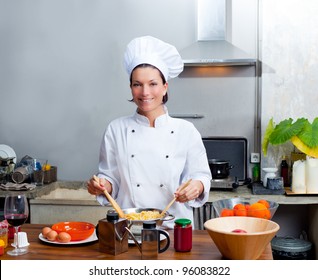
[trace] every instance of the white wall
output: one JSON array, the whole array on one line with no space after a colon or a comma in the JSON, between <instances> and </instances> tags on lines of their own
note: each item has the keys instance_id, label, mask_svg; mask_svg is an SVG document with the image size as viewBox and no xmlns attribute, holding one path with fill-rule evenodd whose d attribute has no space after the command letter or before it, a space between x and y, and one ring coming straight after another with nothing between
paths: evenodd
<instances>
[{"instance_id":1,"label":"white wall","mask_svg":"<svg viewBox=\"0 0 318 280\"><path fill-rule=\"evenodd\" d=\"M302 1L296 0L267 0L262 2L262 35L261 58L263 64L262 87L262 127L264 131L270 118L273 117L277 124L282 120L290 117L294 119L301 117L307 118L311 121L317 116L318 92L317 94L318 71L318 5L317 1L311 0ZM270 146L268 157L263 158L263 165L266 166L280 163L282 154L289 155L291 145L284 145L286 146L274 147Z\"/></svg>"},{"instance_id":2,"label":"white wall","mask_svg":"<svg viewBox=\"0 0 318 280\"><path fill-rule=\"evenodd\" d=\"M64 180L86 180L96 171L98 160L98 152L102 134L109 121L118 116L130 114L135 110L135 106L127 101L130 97L128 78L122 65L122 58L125 47L132 38L148 34L158 37L181 49L196 41L196 0L90 0L14 0L0 0L0 143L9 145L16 151L18 160L26 155L48 159L51 164L58 166L58 178ZM242 71L232 70L228 76L221 76L219 71L206 78L178 78L170 82L170 100L168 104L170 113L204 113L206 118L194 122L203 136L215 136L234 135L245 136L253 143L254 123L255 81L250 69ZM255 32L255 20L252 16L255 8L243 9L253 4L252 0L238 0L242 3L233 10L232 41L246 51L255 55ZM244 13L244 18L240 17L239 13ZM236 32L242 32L242 38Z\"/></svg>"},{"instance_id":3,"label":"white wall","mask_svg":"<svg viewBox=\"0 0 318 280\"><path fill-rule=\"evenodd\" d=\"M126 101L130 98L129 81L122 65L123 53L126 45L134 37L151 34L180 47L190 44L195 38L195 0L188 0L186 6L183 0L164 0L160 1L138 0L113 0L109 1L95 0L54 0L50 1L34 0L26 1L22 0L12 1L0 0L0 102L1 106L0 131L0 143L9 145L16 151L18 159L27 154L34 157L45 158L58 167L58 175L59 179L86 180L97 168L99 146L104 129L110 120L120 115L131 114L135 109L134 105Z\"/></svg>"}]
</instances>

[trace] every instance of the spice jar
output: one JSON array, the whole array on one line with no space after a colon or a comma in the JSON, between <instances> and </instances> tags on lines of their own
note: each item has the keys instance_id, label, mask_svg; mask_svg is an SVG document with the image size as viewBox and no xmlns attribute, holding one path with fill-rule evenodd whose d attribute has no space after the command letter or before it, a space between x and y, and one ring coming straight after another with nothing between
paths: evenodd
<instances>
[{"instance_id":1,"label":"spice jar","mask_svg":"<svg viewBox=\"0 0 318 280\"><path fill-rule=\"evenodd\" d=\"M175 220L174 231L174 247L176 251L181 252L186 252L191 251L192 247L192 229L191 220L183 218Z\"/></svg>"},{"instance_id":2,"label":"spice jar","mask_svg":"<svg viewBox=\"0 0 318 280\"><path fill-rule=\"evenodd\" d=\"M4 249L5 247L6 249L8 242L8 225L5 221L1 221L3 222L0 222L0 240L4 241L3 242Z\"/></svg>"}]
</instances>

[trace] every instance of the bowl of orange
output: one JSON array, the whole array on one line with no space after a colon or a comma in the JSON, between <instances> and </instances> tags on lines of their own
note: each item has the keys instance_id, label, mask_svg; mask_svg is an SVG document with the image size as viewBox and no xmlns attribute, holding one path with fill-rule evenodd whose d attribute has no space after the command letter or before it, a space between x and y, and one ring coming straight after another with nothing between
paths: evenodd
<instances>
[{"instance_id":1,"label":"bowl of orange","mask_svg":"<svg viewBox=\"0 0 318 280\"><path fill-rule=\"evenodd\" d=\"M92 224L87 222L69 221L71 222L61 222L57 223L52 226L52 230L54 230L58 233L63 232L67 232L71 237L71 241L79 241L84 240L91 236L94 232L96 227Z\"/></svg>"},{"instance_id":2,"label":"bowl of orange","mask_svg":"<svg viewBox=\"0 0 318 280\"><path fill-rule=\"evenodd\" d=\"M271 201L265 199L253 198L248 198L234 197L236 198L224 199L213 202L213 208L217 217L226 217L230 216L249 217L260 218L270 220L274 215L279 205L277 202Z\"/></svg>"},{"instance_id":3,"label":"bowl of orange","mask_svg":"<svg viewBox=\"0 0 318 280\"><path fill-rule=\"evenodd\" d=\"M213 241L224 258L234 260L254 260L259 258L280 228L278 224L270 220L261 218L247 217L239 217L230 216L226 217L221 217L208 220L204 223L204 226Z\"/></svg>"}]
</instances>

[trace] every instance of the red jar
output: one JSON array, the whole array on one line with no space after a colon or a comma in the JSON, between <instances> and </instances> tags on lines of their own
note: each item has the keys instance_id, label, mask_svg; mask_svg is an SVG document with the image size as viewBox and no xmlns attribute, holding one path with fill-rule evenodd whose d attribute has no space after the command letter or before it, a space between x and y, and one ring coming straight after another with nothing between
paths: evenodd
<instances>
[{"instance_id":1,"label":"red jar","mask_svg":"<svg viewBox=\"0 0 318 280\"><path fill-rule=\"evenodd\" d=\"M176 251L181 252L186 252L191 251L192 247L192 229L191 220L182 218L183 219L179 219L175 220L174 233L174 247Z\"/></svg>"}]
</instances>

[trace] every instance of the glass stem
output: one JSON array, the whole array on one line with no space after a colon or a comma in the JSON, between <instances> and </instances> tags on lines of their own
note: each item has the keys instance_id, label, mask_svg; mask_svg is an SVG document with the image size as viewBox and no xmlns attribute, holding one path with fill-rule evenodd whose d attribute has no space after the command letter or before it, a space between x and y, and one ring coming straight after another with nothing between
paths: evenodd
<instances>
[{"instance_id":1,"label":"glass stem","mask_svg":"<svg viewBox=\"0 0 318 280\"><path fill-rule=\"evenodd\" d=\"M19 250L20 249L19 242L18 234L19 230L19 226L17 226L15 227L16 237L16 249Z\"/></svg>"}]
</instances>

